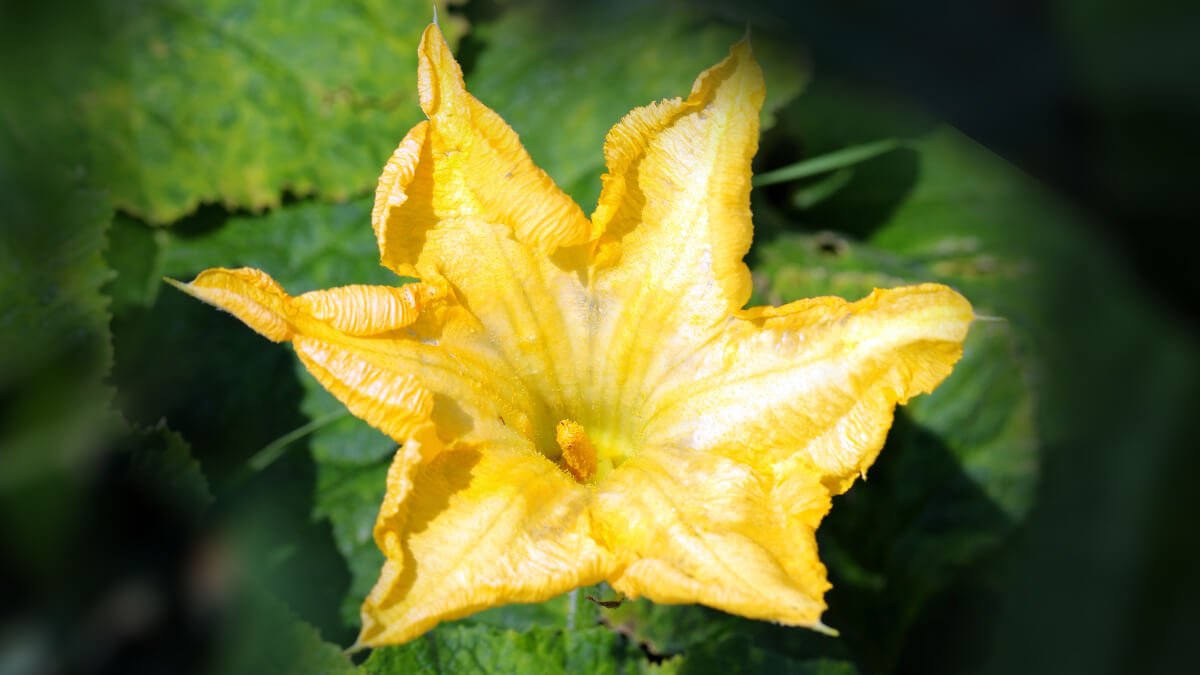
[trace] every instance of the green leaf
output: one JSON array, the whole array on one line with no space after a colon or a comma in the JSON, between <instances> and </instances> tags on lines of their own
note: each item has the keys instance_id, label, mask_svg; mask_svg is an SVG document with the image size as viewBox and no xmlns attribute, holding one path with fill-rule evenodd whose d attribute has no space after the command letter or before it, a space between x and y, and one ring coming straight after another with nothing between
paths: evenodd
<instances>
[{"instance_id":1,"label":"green leaf","mask_svg":"<svg viewBox=\"0 0 1200 675\"><path fill-rule=\"evenodd\" d=\"M378 577L385 559L373 540L373 528L386 488L387 461L369 465L359 465L325 461L317 465L317 482L314 507L314 516L328 519L332 525L334 539L339 551L345 560L351 576L350 586L341 606L342 619L347 626L357 627L360 621L359 614L362 603Z\"/></svg>"},{"instance_id":2,"label":"green leaf","mask_svg":"<svg viewBox=\"0 0 1200 675\"><path fill-rule=\"evenodd\" d=\"M355 673L355 667L339 647L323 640L319 632L311 625L297 618L285 605L265 591L252 587L243 589L232 613L232 620L225 627L223 638L219 643L212 672L234 675L257 675L265 673L317 673L333 675Z\"/></svg>"},{"instance_id":3,"label":"green leaf","mask_svg":"<svg viewBox=\"0 0 1200 675\"><path fill-rule=\"evenodd\" d=\"M26 137L22 131L0 124L0 199L5 205L4 245L0 250L0 297L5 298L0 318L0 387L7 387L20 378L70 352L82 350L102 369L109 357L107 345L108 302L100 290L113 274L105 263L106 232L112 213L102 193L76 177L68 166L47 166L37 154L43 150L42 142Z\"/></svg>"},{"instance_id":4,"label":"green leaf","mask_svg":"<svg viewBox=\"0 0 1200 675\"><path fill-rule=\"evenodd\" d=\"M214 500L209 485L198 463L193 457L188 443L178 434L168 429L163 422L154 428L138 433L141 441L131 455L129 463L130 481L156 496L158 503L171 506L176 511L197 520Z\"/></svg>"},{"instance_id":5,"label":"green leaf","mask_svg":"<svg viewBox=\"0 0 1200 675\"><path fill-rule=\"evenodd\" d=\"M146 308L153 304L161 288L164 243L162 233L141 222L119 212L113 220L109 233L108 261L116 275L105 289L112 301L112 312L117 315L133 308Z\"/></svg>"},{"instance_id":6,"label":"green leaf","mask_svg":"<svg viewBox=\"0 0 1200 675\"><path fill-rule=\"evenodd\" d=\"M0 21L0 100L6 101L0 121L0 203L4 212L0 236L0 402L0 493L34 481L55 480L78 468L79 461L96 453L116 423L110 409L111 390L103 381L111 365L108 302L101 289L113 277L104 257L112 211L104 193L80 163L81 136L73 118L61 103L63 92L86 85L86 74L77 68L77 60L99 41L77 26L57 23L55 7L16 7Z\"/></svg>"},{"instance_id":7,"label":"green leaf","mask_svg":"<svg viewBox=\"0 0 1200 675\"><path fill-rule=\"evenodd\" d=\"M472 93L497 111L515 128L536 163L588 210L599 195L605 134L630 110L663 98L686 97L696 76L726 56L730 47L746 33L745 24L722 24L684 5L659 5L625 1L617 3L512 7L495 21L477 27L486 46L468 80ZM764 30L755 31L752 45L767 77L767 101L764 108L764 129L772 125L772 112L798 94L808 79L807 65L796 58L794 46Z\"/></svg>"},{"instance_id":8,"label":"green leaf","mask_svg":"<svg viewBox=\"0 0 1200 675\"><path fill-rule=\"evenodd\" d=\"M371 201L365 197L341 204L303 202L274 210L262 216L217 217L215 222L197 224L194 230L187 228L167 233L163 270L164 275L186 279L208 267L256 267L270 274L292 294L316 289L355 283L374 284L398 284L398 277L380 265L378 251L370 223Z\"/></svg>"},{"instance_id":9,"label":"green leaf","mask_svg":"<svg viewBox=\"0 0 1200 675\"><path fill-rule=\"evenodd\" d=\"M849 659L849 653L842 641L814 631L743 618L700 605L659 605L643 599L625 601L620 606L601 610L603 623L641 643L650 653L663 657L684 655L678 662L690 660L698 664L704 659L699 655L712 650L707 645L724 642L743 650L740 640L748 640L752 649L803 662L819 657L836 660Z\"/></svg>"},{"instance_id":10,"label":"green leaf","mask_svg":"<svg viewBox=\"0 0 1200 675\"><path fill-rule=\"evenodd\" d=\"M524 631L534 627L580 629L597 626L600 622L602 609L587 596L598 600L613 597L613 590L602 584L597 586L580 588L540 603L523 604L519 603L490 608L461 620L464 624L483 624L496 627Z\"/></svg>"},{"instance_id":11,"label":"green leaf","mask_svg":"<svg viewBox=\"0 0 1200 675\"><path fill-rule=\"evenodd\" d=\"M690 647L727 635L734 617L700 605L659 605L644 599L632 600L626 599L617 607L602 610L605 623L637 640L653 653L662 656L678 654Z\"/></svg>"},{"instance_id":12,"label":"green leaf","mask_svg":"<svg viewBox=\"0 0 1200 675\"><path fill-rule=\"evenodd\" d=\"M376 649L359 670L365 675L387 675L418 672L477 673L609 673L652 672L656 670L643 656L640 651L621 636L601 628L570 631L534 628L522 633L483 626L456 625L441 627L403 646Z\"/></svg>"},{"instance_id":13,"label":"green leaf","mask_svg":"<svg viewBox=\"0 0 1200 675\"><path fill-rule=\"evenodd\" d=\"M218 202L229 208L258 210L279 205L285 193L339 200L368 191L392 149L420 116L416 93L416 51L421 33L438 8L448 40L455 41L462 29L440 2L368 0L352 3L317 0L263 3L240 0L155 0L139 3L106 2L113 39L94 59L105 75L99 84L78 96L77 107L88 130L92 164L110 186L115 205L155 225L172 222L206 202Z\"/></svg>"}]
</instances>

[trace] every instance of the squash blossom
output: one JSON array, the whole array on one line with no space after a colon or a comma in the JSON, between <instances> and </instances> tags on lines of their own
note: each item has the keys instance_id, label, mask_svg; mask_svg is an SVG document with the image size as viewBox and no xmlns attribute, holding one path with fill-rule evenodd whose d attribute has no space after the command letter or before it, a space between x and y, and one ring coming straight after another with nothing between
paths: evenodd
<instances>
[{"instance_id":1,"label":"squash blossom","mask_svg":"<svg viewBox=\"0 0 1200 675\"><path fill-rule=\"evenodd\" d=\"M265 273L251 269L208 269L182 290L232 313L271 341L289 341L308 370L353 413L399 442L373 535L387 560L362 610L361 646L406 642L442 622L500 604L540 602L575 588L606 581L619 593L663 603L700 603L738 615L821 630L827 580L813 534L832 501L874 462L892 422L894 406L931 390L951 372L974 314L967 300L943 285L927 284L877 291L854 303L831 296L745 309L752 283L743 259L753 239L749 195L765 83L747 42L736 44L727 58L700 75L687 98L661 101L632 111L607 134L602 195L590 219L531 160L510 126L465 90L462 73L436 25L427 28L419 48L419 101L427 117L401 141L379 178L372 218L383 266L420 281L397 287L354 285L290 296Z\"/></svg>"}]
</instances>

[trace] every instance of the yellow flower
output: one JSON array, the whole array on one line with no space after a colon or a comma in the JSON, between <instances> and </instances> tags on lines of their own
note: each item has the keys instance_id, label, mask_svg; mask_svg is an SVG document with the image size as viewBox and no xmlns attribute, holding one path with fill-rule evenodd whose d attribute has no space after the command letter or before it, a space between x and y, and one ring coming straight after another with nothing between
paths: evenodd
<instances>
[{"instance_id":1,"label":"yellow flower","mask_svg":"<svg viewBox=\"0 0 1200 675\"><path fill-rule=\"evenodd\" d=\"M430 26L420 44L420 103L429 119L413 128L392 155L379 182L372 219L384 266L421 282L398 287L350 286L290 296L263 272L247 269L205 271L183 290L230 312L272 341L289 341L310 372L354 413L399 442L374 535L387 560L362 610L361 645L406 642L444 621L504 603L542 601L580 586L606 581L620 593L664 603L700 603L748 617L819 629L828 584L813 535L831 501L871 465L885 440L895 405L934 388L952 369L973 316L969 302L945 286L928 284L875 292L856 303L827 297L743 310L752 286L743 258L751 242L750 177L765 86L746 42L698 78L688 98L663 101L631 112L607 135L602 196L590 219L536 167L504 120L465 91L462 74L436 26Z\"/></svg>"}]
</instances>

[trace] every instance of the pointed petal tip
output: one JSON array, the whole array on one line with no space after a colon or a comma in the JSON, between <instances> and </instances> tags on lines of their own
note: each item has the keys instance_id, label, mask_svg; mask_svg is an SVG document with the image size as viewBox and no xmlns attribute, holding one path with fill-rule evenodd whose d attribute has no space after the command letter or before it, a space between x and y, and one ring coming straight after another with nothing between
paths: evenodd
<instances>
[{"instance_id":1,"label":"pointed petal tip","mask_svg":"<svg viewBox=\"0 0 1200 675\"><path fill-rule=\"evenodd\" d=\"M222 268L213 268L201 272L191 283L182 283L175 280L165 279L168 283L191 296L232 314L258 333L275 342L282 342L292 338L293 331L287 317L287 307L291 300L280 286L268 275L260 270L249 268L230 269Z\"/></svg>"},{"instance_id":2,"label":"pointed petal tip","mask_svg":"<svg viewBox=\"0 0 1200 675\"><path fill-rule=\"evenodd\" d=\"M817 621L809 627L815 631L831 637L839 637L841 632L825 624L820 620Z\"/></svg>"},{"instance_id":3,"label":"pointed petal tip","mask_svg":"<svg viewBox=\"0 0 1200 675\"><path fill-rule=\"evenodd\" d=\"M754 55L751 25L747 23L743 34L736 43L730 46L730 57L740 62L750 62L757 65L757 61Z\"/></svg>"},{"instance_id":4,"label":"pointed petal tip","mask_svg":"<svg viewBox=\"0 0 1200 675\"><path fill-rule=\"evenodd\" d=\"M188 283L179 281L168 277L161 277L161 280L167 284L189 295L193 295L190 289Z\"/></svg>"},{"instance_id":5,"label":"pointed petal tip","mask_svg":"<svg viewBox=\"0 0 1200 675\"><path fill-rule=\"evenodd\" d=\"M370 647L361 641L361 634L358 639L356 639L355 643L343 650L343 654L350 657Z\"/></svg>"},{"instance_id":6,"label":"pointed petal tip","mask_svg":"<svg viewBox=\"0 0 1200 675\"><path fill-rule=\"evenodd\" d=\"M418 87L420 106L429 117L435 115L441 101L448 94L447 87L453 90L465 90L461 68L457 62L438 24L433 22L424 30L418 50Z\"/></svg>"},{"instance_id":7,"label":"pointed petal tip","mask_svg":"<svg viewBox=\"0 0 1200 675\"><path fill-rule=\"evenodd\" d=\"M421 52L424 52L427 46L435 41L445 44L445 39L439 25L436 3L433 6L433 19L423 32L419 48Z\"/></svg>"},{"instance_id":8,"label":"pointed petal tip","mask_svg":"<svg viewBox=\"0 0 1200 675\"><path fill-rule=\"evenodd\" d=\"M766 89L764 76L760 65L754 56L748 29L747 33L737 42L730 47L729 54L721 61L702 72L695 80L688 101L694 104L708 105L716 95L718 89L723 88L721 83L734 83L730 91L741 90L750 93L749 97L755 109L761 109L765 96Z\"/></svg>"}]
</instances>

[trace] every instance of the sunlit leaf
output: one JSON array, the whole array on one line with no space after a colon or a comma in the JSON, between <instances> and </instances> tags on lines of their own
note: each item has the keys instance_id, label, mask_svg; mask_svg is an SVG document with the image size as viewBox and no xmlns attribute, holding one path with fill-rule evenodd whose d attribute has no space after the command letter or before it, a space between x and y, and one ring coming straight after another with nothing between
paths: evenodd
<instances>
[{"instance_id":1,"label":"sunlit leaf","mask_svg":"<svg viewBox=\"0 0 1200 675\"><path fill-rule=\"evenodd\" d=\"M417 118L414 44L439 4L448 33L456 38L461 29L441 2L370 0L351 4L321 0L263 3L229 0L194 2L157 0L141 3L104 3L115 35L94 60L106 76L99 85L82 93L77 104L90 134L91 163L111 189L115 205L154 224L170 223L208 201L251 210L280 205L284 193L339 199L368 191L395 143Z\"/></svg>"}]
</instances>

